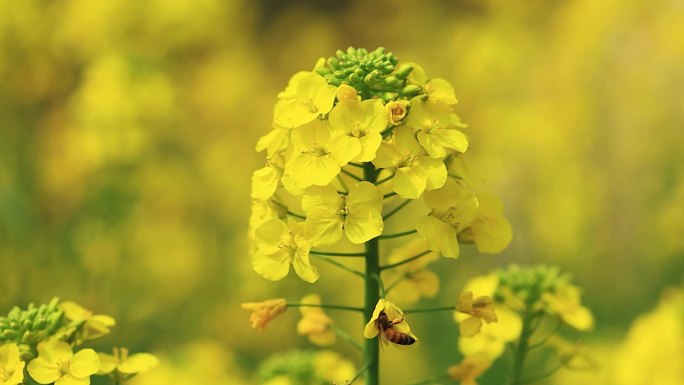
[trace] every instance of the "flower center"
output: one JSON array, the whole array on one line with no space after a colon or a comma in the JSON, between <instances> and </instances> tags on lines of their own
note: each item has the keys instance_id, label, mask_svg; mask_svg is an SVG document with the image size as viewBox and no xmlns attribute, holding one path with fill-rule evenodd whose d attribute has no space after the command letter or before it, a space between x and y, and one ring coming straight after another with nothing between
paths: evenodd
<instances>
[{"instance_id":1,"label":"flower center","mask_svg":"<svg viewBox=\"0 0 684 385\"><path fill-rule=\"evenodd\" d=\"M312 156L319 157L323 157L329 154L329 152L325 147L321 146L316 143L311 143L309 146L309 150L304 152L307 154L314 155Z\"/></svg>"},{"instance_id":2,"label":"flower center","mask_svg":"<svg viewBox=\"0 0 684 385\"><path fill-rule=\"evenodd\" d=\"M59 372L60 372L60 376L62 376L69 373L70 364L71 364L70 360L57 360L57 364Z\"/></svg>"},{"instance_id":3,"label":"flower center","mask_svg":"<svg viewBox=\"0 0 684 385\"><path fill-rule=\"evenodd\" d=\"M351 130L347 132L347 135L351 137L360 138L365 136L366 134L366 130L362 128L360 123L357 121L352 122L352 126Z\"/></svg>"},{"instance_id":4,"label":"flower center","mask_svg":"<svg viewBox=\"0 0 684 385\"><path fill-rule=\"evenodd\" d=\"M340 194L339 196L340 202L338 207L335 211L335 214L339 216L341 220L344 220L347 215L349 214L349 210L346 204L346 196Z\"/></svg>"},{"instance_id":5,"label":"flower center","mask_svg":"<svg viewBox=\"0 0 684 385\"><path fill-rule=\"evenodd\" d=\"M310 97L306 99L303 104L307 108L309 112L313 113L317 113L318 112L318 108L316 107L314 102L312 98Z\"/></svg>"},{"instance_id":6,"label":"flower center","mask_svg":"<svg viewBox=\"0 0 684 385\"><path fill-rule=\"evenodd\" d=\"M459 217L460 216L460 212L454 207L450 207L441 217L440 219L446 223L447 223L452 226L457 228L459 227L461 223Z\"/></svg>"},{"instance_id":7,"label":"flower center","mask_svg":"<svg viewBox=\"0 0 684 385\"><path fill-rule=\"evenodd\" d=\"M0 367L0 381L4 383L5 381L9 380L14 373L14 371L7 370L6 368L2 367Z\"/></svg>"},{"instance_id":8,"label":"flower center","mask_svg":"<svg viewBox=\"0 0 684 385\"><path fill-rule=\"evenodd\" d=\"M413 165L419 158L416 154L415 156L412 152L410 152L404 156L401 160L398 165L398 168L405 167L409 167Z\"/></svg>"}]
</instances>

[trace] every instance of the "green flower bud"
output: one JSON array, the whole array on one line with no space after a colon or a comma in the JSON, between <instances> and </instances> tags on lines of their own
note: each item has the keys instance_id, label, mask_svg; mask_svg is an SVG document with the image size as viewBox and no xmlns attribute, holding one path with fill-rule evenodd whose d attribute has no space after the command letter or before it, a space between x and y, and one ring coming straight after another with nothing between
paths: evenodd
<instances>
[{"instance_id":1,"label":"green flower bud","mask_svg":"<svg viewBox=\"0 0 684 385\"><path fill-rule=\"evenodd\" d=\"M410 97L416 95L421 92L422 88L420 86L411 84L404 87L401 91L401 95L406 97Z\"/></svg>"},{"instance_id":2,"label":"green flower bud","mask_svg":"<svg viewBox=\"0 0 684 385\"><path fill-rule=\"evenodd\" d=\"M3 335L6 339L10 340L14 340L18 338L19 337L19 333L17 331L9 329L7 329L3 331Z\"/></svg>"},{"instance_id":3,"label":"green flower bud","mask_svg":"<svg viewBox=\"0 0 684 385\"><path fill-rule=\"evenodd\" d=\"M411 64L404 64L396 71L395 76L398 78L403 80L407 78L407 76L411 73L413 69L413 65Z\"/></svg>"}]
</instances>

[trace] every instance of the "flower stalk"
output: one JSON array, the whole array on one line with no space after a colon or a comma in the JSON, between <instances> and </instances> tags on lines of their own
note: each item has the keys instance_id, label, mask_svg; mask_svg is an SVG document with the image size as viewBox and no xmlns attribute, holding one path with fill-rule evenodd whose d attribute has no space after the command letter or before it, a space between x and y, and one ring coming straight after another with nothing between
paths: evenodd
<instances>
[{"instance_id":1,"label":"flower stalk","mask_svg":"<svg viewBox=\"0 0 684 385\"><path fill-rule=\"evenodd\" d=\"M379 253L379 240L377 237L370 240L365 243L365 252L366 256L365 265L366 272L365 283L364 314L364 319L368 320L372 318L374 309L376 304L380 298L380 282L374 278L379 276L380 272ZM367 365L365 380L365 385L379 385L379 338L365 340L364 358ZM374 184L377 180L378 173L372 163L366 162L363 169L364 180Z\"/></svg>"}]
</instances>

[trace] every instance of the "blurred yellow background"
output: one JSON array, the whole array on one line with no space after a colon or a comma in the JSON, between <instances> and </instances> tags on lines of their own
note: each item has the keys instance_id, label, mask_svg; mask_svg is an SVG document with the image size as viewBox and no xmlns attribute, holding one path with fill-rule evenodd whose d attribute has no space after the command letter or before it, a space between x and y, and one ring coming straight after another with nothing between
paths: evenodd
<instances>
[{"instance_id":1,"label":"blurred yellow background","mask_svg":"<svg viewBox=\"0 0 684 385\"><path fill-rule=\"evenodd\" d=\"M608 369L591 375L609 383L631 385L614 372L612 348L621 346L636 315L655 309L662 290L683 283L684 265L684 2L677 0L585 0L512 2L499 0L348 1L314 0L76 1L0 0L0 310L58 296L114 316L120 322L110 340L160 353L163 365L145 383L255 383L258 363L280 350L312 348L294 329L298 312L289 312L262 334L249 330L247 316L238 303L285 295L294 299L315 291L331 302L351 303L362 293L343 274L321 265L321 283L313 287L292 277L273 284L253 273L246 250L250 175L264 160L253 148L257 138L269 130L276 95L295 71L311 68L318 57L333 55L338 48L385 46L401 60L420 63L430 75L444 78L455 84L459 113L472 140L470 160L487 189L501 195L514 228L514 241L502 255L479 255L470 247L457 262L439 261L443 288L439 297L426 303L454 303L465 278L514 262L557 264L573 274L597 320L597 329L586 341ZM383 363L388 380L401 382L417 379L457 361L455 327L447 314L413 320L424 342L422 348L411 353L385 352ZM349 330L361 327L361 320L344 315L337 320ZM360 356L345 345L334 347L358 365ZM684 309L678 335L684 348ZM560 376L557 383L575 383L572 376Z\"/></svg>"}]
</instances>

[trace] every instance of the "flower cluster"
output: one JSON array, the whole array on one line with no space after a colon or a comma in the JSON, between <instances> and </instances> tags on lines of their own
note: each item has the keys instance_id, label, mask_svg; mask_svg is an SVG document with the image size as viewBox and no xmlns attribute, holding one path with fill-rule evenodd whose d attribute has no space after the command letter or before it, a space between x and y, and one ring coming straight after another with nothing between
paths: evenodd
<instances>
[{"instance_id":1,"label":"flower cluster","mask_svg":"<svg viewBox=\"0 0 684 385\"><path fill-rule=\"evenodd\" d=\"M0 385L14 385L29 383L29 377L39 384L76 385L88 385L92 375L109 375L114 384L120 384L158 365L158 359L151 354L141 353L129 356L126 349L114 349L114 355L99 353L89 348L76 349L87 341L101 338L109 333L116 321L108 315L96 315L74 302L61 302L56 298L49 303L37 306L31 303L25 311L15 306L6 317L0 317Z\"/></svg>"},{"instance_id":2,"label":"flower cluster","mask_svg":"<svg viewBox=\"0 0 684 385\"><path fill-rule=\"evenodd\" d=\"M450 258L459 257L459 243L475 243L481 252L498 253L511 241L511 226L503 216L503 205L496 197L478 192L471 178L465 172L463 154L468 150L469 140L462 130L465 126L453 110L456 100L453 87L445 80L427 77L421 67L412 63L399 63L396 57L380 48L372 52L351 48L346 52L338 52L337 57L319 60L312 71L300 71L292 77L275 105L272 130L259 140L256 149L266 153L266 164L252 175L253 207L249 231L254 271L271 281L285 278L292 266L299 277L308 282L315 282L320 276L311 261L312 249L349 243L361 244L383 235L387 211L402 201L422 200L429 209L409 231L417 232L430 250ZM372 176L370 180L361 171L365 167Z\"/></svg>"},{"instance_id":3,"label":"flower cluster","mask_svg":"<svg viewBox=\"0 0 684 385\"><path fill-rule=\"evenodd\" d=\"M569 367L570 362L580 356L581 351L558 334L562 326L567 326L574 331L587 331L593 327L594 320L591 312L581 304L580 289L570 283L570 275L562 274L558 268L543 265L528 267L512 266L483 276L473 278L466 283L454 313L454 319L460 325L459 349L466 358L462 363L452 368L450 372L463 376L469 376L474 371L480 374L496 359L502 355L507 344L511 344L522 353L523 358L531 346L540 347L545 344L556 349L562 365ZM467 377L451 377L457 379Z\"/></svg>"}]
</instances>

